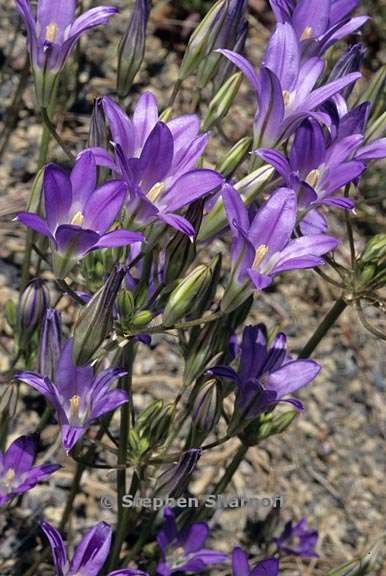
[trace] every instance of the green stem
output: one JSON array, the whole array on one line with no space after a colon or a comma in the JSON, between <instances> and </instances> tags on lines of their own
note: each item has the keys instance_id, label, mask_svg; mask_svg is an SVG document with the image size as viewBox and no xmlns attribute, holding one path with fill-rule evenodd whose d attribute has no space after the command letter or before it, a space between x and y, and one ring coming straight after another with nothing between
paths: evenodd
<instances>
[{"instance_id":1,"label":"green stem","mask_svg":"<svg viewBox=\"0 0 386 576\"><path fill-rule=\"evenodd\" d=\"M42 117L45 125L51 134L68 157L72 162L75 161L75 157L69 149L61 137L56 130L55 126L51 121L47 109L43 107L41 110Z\"/></svg>"},{"instance_id":2,"label":"green stem","mask_svg":"<svg viewBox=\"0 0 386 576\"><path fill-rule=\"evenodd\" d=\"M299 354L299 358L309 358L326 334L346 308L347 306L347 302L341 296L334 304L324 318L309 340Z\"/></svg>"},{"instance_id":3,"label":"green stem","mask_svg":"<svg viewBox=\"0 0 386 576\"><path fill-rule=\"evenodd\" d=\"M132 342L122 351L121 367L127 369L128 373L125 377L121 379L121 388L126 391L129 401L122 406L120 410L120 431L118 461L118 465L125 465L126 463L128 444L128 436L130 428L130 419L133 413L132 398L132 370L134 358L134 346ZM117 508L118 516L116 533L112 552L109 563L109 570L118 564L122 546L125 539L129 509L122 506L123 497L126 493L126 468L117 470Z\"/></svg>"}]
</instances>

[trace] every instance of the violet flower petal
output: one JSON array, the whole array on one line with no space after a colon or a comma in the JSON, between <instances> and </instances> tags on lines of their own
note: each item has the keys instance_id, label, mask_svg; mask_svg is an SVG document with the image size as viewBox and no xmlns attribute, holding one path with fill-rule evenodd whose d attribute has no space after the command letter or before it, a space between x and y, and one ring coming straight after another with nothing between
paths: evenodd
<instances>
[{"instance_id":1,"label":"violet flower petal","mask_svg":"<svg viewBox=\"0 0 386 576\"><path fill-rule=\"evenodd\" d=\"M67 556L63 540L61 534L51 525L47 522L44 521L40 523L41 530L43 530L48 540L50 546L55 567L58 575L62 576L67 565Z\"/></svg>"},{"instance_id":2,"label":"violet flower petal","mask_svg":"<svg viewBox=\"0 0 386 576\"><path fill-rule=\"evenodd\" d=\"M85 207L84 222L84 226L101 234L108 230L116 218L123 205L127 191L127 184L121 180L110 180L93 192L88 201Z\"/></svg>"},{"instance_id":3,"label":"violet flower petal","mask_svg":"<svg viewBox=\"0 0 386 576\"><path fill-rule=\"evenodd\" d=\"M279 399L296 391L310 382L318 375L321 369L318 363L311 360L296 360L288 363L270 374L267 385L269 389L275 391Z\"/></svg>"},{"instance_id":4,"label":"violet flower petal","mask_svg":"<svg viewBox=\"0 0 386 576\"><path fill-rule=\"evenodd\" d=\"M146 91L140 97L135 107L133 115L133 123L135 135L135 151L141 151L145 143L158 121L158 110L156 98L151 92Z\"/></svg>"},{"instance_id":5,"label":"violet flower petal","mask_svg":"<svg viewBox=\"0 0 386 576\"><path fill-rule=\"evenodd\" d=\"M88 576L97 576L105 563L107 557L111 546L112 530L110 526L104 522L100 522L91 530L85 535L76 549L70 565L70 570L73 574L80 573L84 573Z\"/></svg>"},{"instance_id":6,"label":"violet flower petal","mask_svg":"<svg viewBox=\"0 0 386 576\"><path fill-rule=\"evenodd\" d=\"M54 232L59 225L67 221L72 202L72 190L70 178L65 171L55 164L50 164L45 167L43 183L45 211L46 218L49 229Z\"/></svg>"}]
</instances>

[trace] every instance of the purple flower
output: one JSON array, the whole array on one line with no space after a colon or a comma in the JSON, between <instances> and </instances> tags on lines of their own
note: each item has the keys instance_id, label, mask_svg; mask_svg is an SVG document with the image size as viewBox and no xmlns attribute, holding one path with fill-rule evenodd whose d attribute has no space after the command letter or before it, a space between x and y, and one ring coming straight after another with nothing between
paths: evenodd
<instances>
[{"instance_id":1,"label":"purple flower","mask_svg":"<svg viewBox=\"0 0 386 576\"><path fill-rule=\"evenodd\" d=\"M127 193L127 186L122 180L112 180L96 189L97 170L93 155L89 152L83 154L77 161L70 176L57 165L51 164L46 167L43 182L45 211L45 219L33 213L23 212L18 214L17 219L28 227L49 238L53 253L53 265L55 274L60 278L64 277L72 268L77 260L96 249L122 246L143 240L142 234L126 230L116 230L108 232L120 211Z\"/></svg>"},{"instance_id":2,"label":"purple flower","mask_svg":"<svg viewBox=\"0 0 386 576\"><path fill-rule=\"evenodd\" d=\"M83 33L90 29L108 22L109 18L117 12L117 8L106 6L99 6L88 11L75 18L76 8L76 0L38 0L37 14L35 19L28 0L16 0L16 7L26 26L28 41L28 45L35 76L35 82L39 99L42 105L47 105L52 95L57 76L74 46Z\"/></svg>"},{"instance_id":3,"label":"purple flower","mask_svg":"<svg viewBox=\"0 0 386 576\"><path fill-rule=\"evenodd\" d=\"M258 563L255 567L251 569L248 560L248 554L239 547L234 547L232 554L232 576L278 576L279 572L279 561L275 558L268 558Z\"/></svg>"},{"instance_id":4,"label":"purple flower","mask_svg":"<svg viewBox=\"0 0 386 576\"><path fill-rule=\"evenodd\" d=\"M40 525L46 536L50 545L54 562L56 572L56 576L98 576L108 556L110 550L112 535L112 528L106 523L102 521L86 533L76 548L71 561L69 561L63 540L61 534L51 525L47 522L41 522ZM108 576L149 576L140 570L133 569L120 569L109 573Z\"/></svg>"},{"instance_id":5,"label":"purple flower","mask_svg":"<svg viewBox=\"0 0 386 576\"><path fill-rule=\"evenodd\" d=\"M296 222L297 206L296 193L292 190L285 188L278 189L258 210L251 223L248 212L243 203L238 192L228 184L223 187L224 204L233 235L232 252L232 265L231 279L224 295L222 305L224 310L232 310L244 301L255 289L260 290L270 285L274 276L282 272L295 269L310 268L323 264L322 255L336 248L338 240L331 236L320 234L291 239Z\"/></svg>"},{"instance_id":6,"label":"purple flower","mask_svg":"<svg viewBox=\"0 0 386 576\"><path fill-rule=\"evenodd\" d=\"M306 518L302 518L296 525L291 521L287 522L282 533L278 538L273 538L280 552L287 555L293 555L305 557L318 557L318 555L315 551L315 547L318 539L318 530L307 530L307 522Z\"/></svg>"},{"instance_id":7,"label":"purple flower","mask_svg":"<svg viewBox=\"0 0 386 576\"><path fill-rule=\"evenodd\" d=\"M244 329L239 357L239 371L237 372L232 368L225 366L217 366L208 370L211 374L232 379L237 385L235 412L236 416L252 418L281 402L291 403L298 410L303 410L300 400L288 399L283 398L311 382L320 372L319 364L311 360L292 360L287 351L287 339L285 334L281 332L277 334L271 345L268 345L266 327L262 324L254 326L248 326Z\"/></svg>"},{"instance_id":8,"label":"purple flower","mask_svg":"<svg viewBox=\"0 0 386 576\"><path fill-rule=\"evenodd\" d=\"M352 73L315 89L316 84L322 73L324 66L323 60L316 56L303 61L301 57L301 49L299 40L293 27L287 22L277 24L276 28L269 41L259 74L257 74L251 64L243 57L229 50L219 50L223 55L240 68L255 90L258 106L254 122L255 146L273 146L289 136L303 119L309 116L313 116L322 122L328 122L329 118L325 113L314 112L321 104L354 82L360 77L360 73Z\"/></svg>"},{"instance_id":9,"label":"purple flower","mask_svg":"<svg viewBox=\"0 0 386 576\"><path fill-rule=\"evenodd\" d=\"M177 572L188 573L199 573L206 570L211 565L224 562L228 559L225 554L204 548L204 546L209 534L209 529L207 523L203 522L195 523L184 529L178 531L173 511L169 508L164 509L164 526L157 536L157 541L161 549L162 559L157 566L156 571L157 576L169 576Z\"/></svg>"},{"instance_id":10,"label":"purple flower","mask_svg":"<svg viewBox=\"0 0 386 576\"><path fill-rule=\"evenodd\" d=\"M359 0L269 0L278 23L289 23L293 26L298 38L302 43L303 50L312 54L322 54L337 41L359 29L368 20L366 16L350 18L350 13L357 7Z\"/></svg>"},{"instance_id":11,"label":"purple flower","mask_svg":"<svg viewBox=\"0 0 386 576\"><path fill-rule=\"evenodd\" d=\"M28 371L16 373L16 377L43 394L56 410L59 423L61 427L61 435L64 448L68 453L83 435L88 427L99 417L114 410L119 406L127 401L127 395L124 391L116 389L110 390L111 386L115 380L125 375L126 371L118 369L107 369L95 375L92 366L76 367L72 359L72 339L68 339L64 345L56 369L56 375L54 383L47 377Z\"/></svg>"},{"instance_id":12,"label":"purple flower","mask_svg":"<svg viewBox=\"0 0 386 576\"><path fill-rule=\"evenodd\" d=\"M5 453L0 452L0 507L3 506L13 498L31 489L39 482L46 479L53 473L62 467L56 464L48 464L33 466L36 452L36 440L31 436L19 436L8 448Z\"/></svg>"},{"instance_id":13,"label":"purple flower","mask_svg":"<svg viewBox=\"0 0 386 576\"><path fill-rule=\"evenodd\" d=\"M105 115L108 121L115 149L115 160L102 148L91 148L98 164L106 166L126 179L129 190L127 207L133 222L142 225L159 220L192 237L195 233L192 225L178 212L194 201L221 186L224 178L213 170L195 168L207 144L208 135L199 133L200 121L196 115L188 115L177 117L166 124L159 121L156 100L150 92L146 92L139 100L135 108L132 121L112 99L104 97L102 101Z\"/></svg>"},{"instance_id":14,"label":"purple flower","mask_svg":"<svg viewBox=\"0 0 386 576\"><path fill-rule=\"evenodd\" d=\"M351 159L354 151L360 147L364 137L360 134L352 134L341 139L332 141L326 136L318 122L311 118L303 121L297 130L295 136L288 159L283 153L270 149L261 149L256 152L267 162L274 166L285 181L286 185L298 192L298 203L301 208L317 207L322 205L335 206L348 209L352 209L354 205L351 199L335 196L336 192L349 183L357 179L367 169L363 161ZM310 210L306 215L301 224L301 229L304 234L325 232L327 224L323 216L316 210Z\"/></svg>"}]
</instances>

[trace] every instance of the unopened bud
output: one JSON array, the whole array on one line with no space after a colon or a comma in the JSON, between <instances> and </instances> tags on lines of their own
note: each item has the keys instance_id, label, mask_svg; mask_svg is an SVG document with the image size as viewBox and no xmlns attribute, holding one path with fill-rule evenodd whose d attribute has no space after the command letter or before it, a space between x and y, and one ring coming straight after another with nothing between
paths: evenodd
<instances>
[{"instance_id":1,"label":"unopened bud","mask_svg":"<svg viewBox=\"0 0 386 576\"><path fill-rule=\"evenodd\" d=\"M208 111L202 125L202 131L207 131L218 121L226 116L236 97L240 87L243 77L242 72L235 72L225 83L210 102Z\"/></svg>"},{"instance_id":2,"label":"unopened bud","mask_svg":"<svg viewBox=\"0 0 386 576\"><path fill-rule=\"evenodd\" d=\"M73 350L73 359L76 365L83 365L88 362L110 332L112 326L113 314L113 306L126 270L122 267L116 267L112 272L105 283L85 307L81 310L74 329Z\"/></svg>"},{"instance_id":3,"label":"unopened bud","mask_svg":"<svg viewBox=\"0 0 386 576\"><path fill-rule=\"evenodd\" d=\"M271 178L275 169L270 166L264 165L253 172L234 185L235 189L239 191L245 205L248 207L256 197L261 190ZM210 212L204 219L198 234L197 240L200 242L208 240L221 231L227 224L227 219L222 198L219 198Z\"/></svg>"},{"instance_id":4,"label":"unopened bud","mask_svg":"<svg viewBox=\"0 0 386 576\"><path fill-rule=\"evenodd\" d=\"M104 116L102 103L102 99L98 97L94 101L93 109L91 117L90 124L88 140L88 147L100 147L104 148L107 143L107 136L105 120Z\"/></svg>"},{"instance_id":5,"label":"unopened bud","mask_svg":"<svg viewBox=\"0 0 386 576\"><path fill-rule=\"evenodd\" d=\"M194 302L200 302L202 296L206 291L212 280L212 272L210 267L205 265L199 265L178 284L177 288L172 292L170 296L164 312L164 324L170 327L189 312L192 312Z\"/></svg>"},{"instance_id":6,"label":"unopened bud","mask_svg":"<svg viewBox=\"0 0 386 576\"><path fill-rule=\"evenodd\" d=\"M135 307L135 302L134 297L131 291L125 288L120 291L117 300L117 304L119 319L125 323L129 321L133 314Z\"/></svg>"},{"instance_id":7,"label":"unopened bud","mask_svg":"<svg viewBox=\"0 0 386 576\"><path fill-rule=\"evenodd\" d=\"M200 432L207 433L213 431L217 424L221 414L223 395L221 382L217 379L211 378L202 384L202 382L198 384L198 389L192 391L192 398L187 402L192 404L192 419L194 427Z\"/></svg>"},{"instance_id":8,"label":"unopened bud","mask_svg":"<svg viewBox=\"0 0 386 576\"><path fill-rule=\"evenodd\" d=\"M195 242L192 242L189 237L181 232L177 231L168 244L166 248L165 277L165 282L168 284L180 277L193 261L196 253L196 247ZM200 200L191 204L186 212L185 217L192 225L195 230L199 230L201 224L203 213L203 208L204 202Z\"/></svg>"},{"instance_id":9,"label":"unopened bud","mask_svg":"<svg viewBox=\"0 0 386 576\"><path fill-rule=\"evenodd\" d=\"M138 328L143 327L150 323L153 318L153 315L151 311L147 310L143 310L136 313L130 320L130 326L132 326Z\"/></svg>"},{"instance_id":10,"label":"unopened bud","mask_svg":"<svg viewBox=\"0 0 386 576\"><path fill-rule=\"evenodd\" d=\"M126 31L120 43L118 51L118 68L117 87L119 96L123 97L127 96L131 88L134 79L141 66L144 57L145 49L146 31L149 12L149 4L148 0L135 0L135 4L127 26Z\"/></svg>"},{"instance_id":11,"label":"unopened bud","mask_svg":"<svg viewBox=\"0 0 386 576\"><path fill-rule=\"evenodd\" d=\"M21 295L17 309L19 337L21 345L25 344L37 326L39 326L47 308L49 305L49 294L42 280L38 279L35 279L28 283Z\"/></svg>"},{"instance_id":12,"label":"unopened bud","mask_svg":"<svg viewBox=\"0 0 386 576\"><path fill-rule=\"evenodd\" d=\"M48 308L44 317L39 346L38 361L38 370L39 374L48 377L51 381L55 381L55 375L57 363L60 355L62 338L60 314L54 309Z\"/></svg>"},{"instance_id":13,"label":"unopened bud","mask_svg":"<svg viewBox=\"0 0 386 576\"><path fill-rule=\"evenodd\" d=\"M155 486L155 496L163 496L178 497L184 490L190 478L196 467L198 461L201 456L201 449L191 449L182 453L177 463L171 466L159 476Z\"/></svg>"},{"instance_id":14,"label":"unopened bud","mask_svg":"<svg viewBox=\"0 0 386 576\"><path fill-rule=\"evenodd\" d=\"M386 256L386 234L377 234L370 239L367 244L359 260L364 263L375 263Z\"/></svg>"},{"instance_id":15,"label":"unopened bud","mask_svg":"<svg viewBox=\"0 0 386 576\"><path fill-rule=\"evenodd\" d=\"M148 413L146 419L141 426L141 431L148 439L150 445L154 448L158 447L164 443L168 436L169 430L173 419L175 407L173 403L168 403L165 407L162 401L156 401L157 406L152 409L151 413Z\"/></svg>"},{"instance_id":16,"label":"unopened bud","mask_svg":"<svg viewBox=\"0 0 386 576\"><path fill-rule=\"evenodd\" d=\"M252 142L252 138L247 136L239 140L225 155L223 159L218 163L216 167L216 171L220 173L226 178L232 175L238 167L243 161L250 150Z\"/></svg>"},{"instance_id":17,"label":"unopened bud","mask_svg":"<svg viewBox=\"0 0 386 576\"><path fill-rule=\"evenodd\" d=\"M181 82L191 74L198 66L207 53L212 49L218 34L225 18L228 0L218 0L211 8L190 37L184 56L179 73L179 81Z\"/></svg>"},{"instance_id":18,"label":"unopened bud","mask_svg":"<svg viewBox=\"0 0 386 576\"><path fill-rule=\"evenodd\" d=\"M298 412L295 410L289 410L273 418L271 435L278 434L282 433L288 428L298 415Z\"/></svg>"}]
</instances>

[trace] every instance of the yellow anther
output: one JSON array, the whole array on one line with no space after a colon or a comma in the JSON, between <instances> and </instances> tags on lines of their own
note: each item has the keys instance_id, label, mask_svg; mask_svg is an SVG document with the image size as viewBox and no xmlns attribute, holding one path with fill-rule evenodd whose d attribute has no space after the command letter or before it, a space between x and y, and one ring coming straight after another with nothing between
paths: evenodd
<instances>
[{"instance_id":1,"label":"yellow anther","mask_svg":"<svg viewBox=\"0 0 386 576\"><path fill-rule=\"evenodd\" d=\"M70 223L73 225L75 225L82 226L82 225L84 221L84 216L82 212L80 211L78 211L73 217Z\"/></svg>"},{"instance_id":2,"label":"yellow anther","mask_svg":"<svg viewBox=\"0 0 386 576\"><path fill-rule=\"evenodd\" d=\"M162 182L158 182L153 186L147 194L147 198L152 202L155 202L159 197L161 195L165 188L165 184Z\"/></svg>"},{"instance_id":3,"label":"yellow anther","mask_svg":"<svg viewBox=\"0 0 386 576\"><path fill-rule=\"evenodd\" d=\"M291 95L289 91L287 90L285 90L282 92L284 104L286 106L288 106L290 99L290 95Z\"/></svg>"},{"instance_id":4,"label":"yellow anther","mask_svg":"<svg viewBox=\"0 0 386 576\"><path fill-rule=\"evenodd\" d=\"M306 40L312 37L313 35L313 30L311 26L307 26L304 30L302 34L300 39L301 41Z\"/></svg>"},{"instance_id":5,"label":"yellow anther","mask_svg":"<svg viewBox=\"0 0 386 576\"><path fill-rule=\"evenodd\" d=\"M316 184L317 185L320 175L320 174L319 170L315 169L308 174L306 181L311 187L315 188Z\"/></svg>"},{"instance_id":6,"label":"yellow anther","mask_svg":"<svg viewBox=\"0 0 386 576\"><path fill-rule=\"evenodd\" d=\"M7 486L11 486L14 480L15 480L16 474L14 469L10 468L6 473L4 479L5 483Z\"/></svg>"},{"instance_id":7,"label":"yellow anther","mask_svg":"<svg viewBox=\"0 0 386 576\"><path fill-rule=\"evenodd\" d=\"M54 43L56 39L57 35L58 28L56 23L53 22L49 24L46 29L46 40L49 42Z\"/></svg>"},{"instance_id":8,"label":"yellow anther","mask_svg":"<svg viewBox=\"0 0 386 576\"><path fill-rule=\"evenodd\" d=\"M256 268L261 264L265 257L269 249L268 246L267 246L263 244L258 247L255 252L255 258L253 263L252 268Z\"/></svg>"},{"instance_id":9,"label":"yellow anther","mask_svg":"<svg viewBox=\"0 0 386 576\"><path fill-rule=\"evenodd\" d=\"M73 395L70 400L70 408L71 418L77 418L79 415L79 411L80 407L81 399L79 395Z\"/></svg>"}]
</instances>

